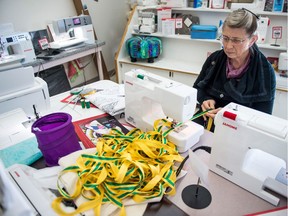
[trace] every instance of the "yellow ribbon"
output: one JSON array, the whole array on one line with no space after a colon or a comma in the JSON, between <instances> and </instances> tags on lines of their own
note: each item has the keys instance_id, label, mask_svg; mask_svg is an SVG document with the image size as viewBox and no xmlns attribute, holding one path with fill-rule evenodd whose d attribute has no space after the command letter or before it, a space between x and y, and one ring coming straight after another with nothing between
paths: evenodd
<instances>
[{"instance_id":1,"label":"yellow ribbon","mask_svg":"<svg viewBox=\"0 0 288 216\"><path fill-rule=\"evenodd\" d=\"M173 129L173 124L165 119L159 119L154 122L154 130L146 133L137 128L130 131L126 135L116 129L112 129L109 134L103 136L97 143L96 148L97 150L95 154L83 154L77 159L75 164L66 168L59 174L58 181L58 189L62 196L53 201L52 206L56 213L60 215L75 215L88 210L93 209L94 215L100 215L102 204L111 202L120 208L120 216L125 216L126 214L122 200L128 197L132 197L134 201L139 202L166 194L173 195L176 191L175 186L176 176L176 172L173 168L175 161L181 162L184 159L179 154L175 145L167 140L167 136ZM78 178L73 193L69 194L62 188L60 179L66 172L72 172L77 174ZM71 200L76 199L82 195L87 201L83 203L73 212L65 212L61 207L61 202L66 199ZM190 121L204 115L208 110L193 116ZM208 128L211 128L212 122L210 118L208 124ZM167 192L166 187L172 188ZM176 127L184 123L179 122Z\"/></svg>"},{"instance_id":2,"label":"yellow ribbon","mask_svg":"<svg viewBox=\"0 0 288 216\"><path fill-rule=\"evenodd\" d=\"M207 125L206 130L211 131L212 126L213 122L213 118L210 117L209 116Z\"/></svg>"},{"instance_id":3,"label":"yellow ribbon","mask_svg":"<svg viewBox=\"0 0 288 216\"><path fill-rule=\"evenodd\" d=\"M130 131L126 135L116 129L112 129L109 134L103 136L97 143L96 148L97 150L95 154L83 154L77 159L75 164L64 169L60 174L58 178L58 189L62 196L53 201L52 206L56 213L60 215L74 215L88 210L93 209L95 215L100 215L101 211L101 205L106 203L111 202L121 209L120 214L122 216L126 215L124 206L122 202L124 198L130 197L136 202L140 202L167 194L174 195L175 191L176 172L173 168L175 161L181 162L184 159L179 154L175 145L168 141L166 137L171 130L172 123L164 119L156 120L154 126L154 131L144 132L137 128ZM68 172L73 172L77 174L78 178L73 192L69 194L63 189L60 181L61 176ZM76 199L82 195L87 201L78 206L76 210L72 212L65 212L60 205L63 200L72 200ZM167 186L172 190L166 191Z\"/></svg>"}]
</instances>

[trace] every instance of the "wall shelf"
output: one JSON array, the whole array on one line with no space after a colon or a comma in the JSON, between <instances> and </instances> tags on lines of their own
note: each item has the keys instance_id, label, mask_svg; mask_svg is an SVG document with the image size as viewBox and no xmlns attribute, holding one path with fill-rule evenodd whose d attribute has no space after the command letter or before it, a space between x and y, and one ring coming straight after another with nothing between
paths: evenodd
<instances>
[{"instance_id":1,"label":"wall shelf","mask_svg":"<svg viewBox=\"0 0 288 216\"><path fill-rule=\"evenodd\" d=\"M143 33L132 33L132 35L147 36L152 36L162 38L170 38L186 40L191 40L202 41L208 43L220 43L221 45L221 42L217 39L212 40L208 39L191 39L190 35L182 35L178 34L174 35L164 35L160 33L145 34ZM278 46L276 46L270 45L274 43L267 44L269 43L265 43L263 44L257 44L259 48L264 49L269 49L273 50L282 51L284 52L287 51L287 47L282 45Z\"/></svg>"},{"instance_id":2,"label":"wall shelf","mask_svg":"<svg viewBox=\"0 0 288 216\"><path fill-rule=\"evenodd\" d=\"M160 56L159 58L154 59L154 63L147 63L147 60L137 60L137 62L131 62L131 61L129 57L124 57L126 58L119 59L119 63L122 64L128 64L136 68L140 66L140 67L144 67L156 69L169 71L186 73L187 74L198 75L201 69L200 65L192 61L190 62L178 60L176 60L164 58Z\"/></svg>"},{"instance_id":3,"label":"wall shelf","mask_svg":"<svg viewBox=\"0 0 288 216\"><path fill-rule=\"evenodd\" d=\"M188 11L201 12L218 13L229 13L233 11L232 9L220 9L202 8L195 8L188 7L184 8L173 8L173 11ZM254 11L253 9L253 11L255 14L271 16L279 16L288 17L288 14L286 13L281 12L277 12L259 11Z\"/></svg>"}]
</instances>

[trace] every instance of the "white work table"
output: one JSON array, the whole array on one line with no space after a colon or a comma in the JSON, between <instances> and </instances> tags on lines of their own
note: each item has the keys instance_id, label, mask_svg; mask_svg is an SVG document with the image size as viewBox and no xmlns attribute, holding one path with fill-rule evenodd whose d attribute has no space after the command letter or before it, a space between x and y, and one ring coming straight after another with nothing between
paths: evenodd
<instances>
[{"instance_id":1,"label":"white work table","mask_svg":"<svg viewBox=\"0 0 288 216\"><path fill-rule=\"evenodd\" d=\"M176 195L167 197L173 204L170 204L165 206L157 203L153 204L149 204L147 209L144 215L163 215L167 216L171 215L175 216L182 215L213 216L245 215L269 210L285 206L287 206L287 199L282 196L279 206L275 206L269 203L253 194L230 182L209 170L208 177L208 185L202 185L209 190L212 196L212 202L208 207L200 210L189 208L182 200L181 193L186 186L193 184L197 184L198 177L195 174L191 169L187 161L184 167L188 172L185 177L176 182ZM74 106L70 104L64 107L65 103L59 102L63 99L69 96L69 91L61 94L51 97L51 110L48 112L66 112L72 114L72 120L75 121L90 117L97 115L103 114L104 112L96 108L84 109L79 105ZM213 133L205 131L200 140L192 149L194 149L199 146L212 146L218 141L213 139ZM201 150L195 152L204 163L208 164L210 155L206 152ZM170 210L173 205L175 205L181 209L179 213L174 213ZM153 206L157 205L161 207L153 208Z\"/></svg>"},{"instance_id":2,"label":"white work table","mask_svg":"<svg viewBox=\"0 0 288 216\"><path fill-rule=\"evenodd\" d=\"M63 92L65 93L58 94L50 98L51 109L48 111L49 113L56 112L64 112L69 113L72 117L72 121L76 121L94 116L104 114L104 112L99 109L92 107L88 109L81 109L83 108L79 105L74 106L74 103L67 104L60 101L67 97L71 94L68 92ZM85 86L88 87L91 85L93 85L93 83ZM70 99L69 97L68 101Z\"/></svg>"},{"instance_id":3,"label":"white work table","mask_svg":"<svg viewBox=\"0 0 288 216\"><path fill-rule=\"evenodd\" d=\"M103 80L104 77L103 72L101 59L101 55L100 51L102 51L102 46L104 46L106 42L96 40L95 43L91 44L86 44L83 46L72 48L62 52L56 55L52 58L48 60L41 59L37 59L36 61L29 63L23 64L23 66L32 66L34 70L34 73L37 73L55 66L63 64L76 59L90 55L95 53L96 54L97 62L97 67L99 74L99 80Z\"/></svg>"}]
</instances>

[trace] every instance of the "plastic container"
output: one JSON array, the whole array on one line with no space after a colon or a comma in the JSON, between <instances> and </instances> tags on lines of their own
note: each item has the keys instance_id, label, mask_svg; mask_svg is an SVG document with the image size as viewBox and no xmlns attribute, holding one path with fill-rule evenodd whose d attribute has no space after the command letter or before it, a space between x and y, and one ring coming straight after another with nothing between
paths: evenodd
<instances>
[{"instance_id":1,"label":"plastic container","mask_svg":"<svg viewBox=\"0 0 288 216\"><path fill-rule=\"evenodd\" d=\"M158 58L158 57L162 52L162 42L159 38L155 37L146 37L134 36L126 40L126 49L131 59L131 62L136 62L138 58L139 59L147 59L148 63L152 63L154 62L154 58Z\"/></svg>"},{"instance_id":2,"label":"plastic container","mask_svg":"<svg viewBox=\"0 0 288 216\"><path fill-rule=\"evenodd\" d=\"M32 133L34 133L37 139L38 143L38 147L41 151L45 160L47 166L58 166L58 160L62 157L67 155L73 152L81 149L76 132L75 132L73 123L72 122L72 118L71 114L58 112L44 116L40 118L35 122L33 124L31 128Z\"/></svg>"},{"instance_id":3,"label":"plastic container","mask_svg":"<svg viewBox=\"0 0 288 216\"><path fill-rule=\"evenodd\" d=\"M217 27L212 25L192 25L191 30L191 38L194 39L216 39L217 35Z\"/></svg>"}]
</instances>

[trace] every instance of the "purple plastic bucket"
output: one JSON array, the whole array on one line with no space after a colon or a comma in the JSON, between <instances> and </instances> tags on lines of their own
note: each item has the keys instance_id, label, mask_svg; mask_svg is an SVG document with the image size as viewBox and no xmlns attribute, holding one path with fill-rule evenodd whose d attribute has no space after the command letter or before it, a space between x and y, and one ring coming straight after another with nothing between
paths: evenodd
<instances>
[{"instance_id":1,"label":"purple plastic bucket","mask_svg":"<svg viewBox=\"0 0 288 216\"><path fill-rule=\"evenodd\" d=\"M58 160L62 157L67 155L73 152L82 149L79 143L78 138L75 132L73 123L72 122L72 116L67 113L62 113L58 112L41 117L37 121L33 123L31 130L35 135L37 139L38 143L38 147L41 151L45 160L47 166L54 166L58 165Z\"/></svg>"}]
</instances>

